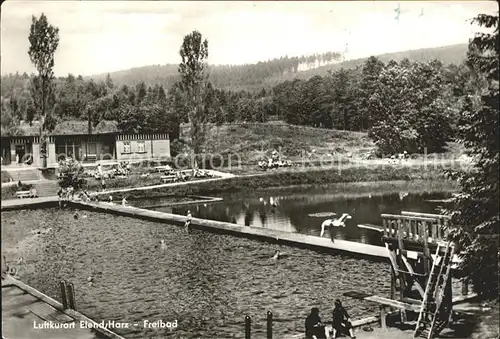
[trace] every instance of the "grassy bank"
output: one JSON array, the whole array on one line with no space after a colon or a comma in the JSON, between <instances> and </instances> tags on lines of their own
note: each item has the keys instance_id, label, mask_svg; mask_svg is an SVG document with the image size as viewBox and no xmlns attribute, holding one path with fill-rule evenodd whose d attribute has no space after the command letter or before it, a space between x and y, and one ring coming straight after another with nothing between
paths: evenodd
<instances>
[{"instance_id":1,"label":"grassy bank","mask_svg":"<svg viewBox=\"0 0 500 339\"><path fill-rule=\"evenodd\" d=\"M366 133L349 131L344 131L291 125L281 122L272 123L253 123L225 124L221 126L210 128L207 134L206 150L213 153L238 155L243 163L259 161L263 156L269 156L273 149L279 150L286 157L299 159L304 153L313 152L317 154L349 153L354 154L365 153L374 149L375 145L368 137Z\"/></svg>"},{"instance_id":2,"label":"grassy bank","mask_svg":"<svg viewBox=\"0 0 500 339\"><path fill-rule=\"evenodd\" d=\"M234 165L237 158L242 166L253 164L265 157L269 157L273 150L278 150L287 159L294 161L305 159L309 160L335 158L360 159L376 149L374 142L369 138L367 133L291 125L280 121L263 123L242 123L224 124L218 127L214 125L208 129L204 148L208 153L220 155L231 155ZM448 142L444 154L459 155L464 153L464 147L453 142ZM188 125L181 134L181 138L187 138ZM184 150L179 150L181 154Z\"/></svg>"},{"instance_id":3,"label":"grassy bank","mask_svg":"<svg viewBox=\"0 0 500 339\"><path fill-rule=\"evenodd\" d=\"M424 171L420 168L379 168L371 169L354 167L343 170L340 174L335 170L330 169L326 170L305 171L297 172L278 172L259 175L235 177L214 181L202 182L179 186L171 186L146 190L130 192L124 193L128 196L132 196L138 198L144 196L162 196L170 194L181 195L211 195L219 193L230 193L259 190L269 188L297 186L318 186L339 183L351 183L368 182L393 181L402 180L410 183L415 180L426 180L441 181L449 188L451 184L444 177L443 172L439 169L434 170L430 169Z\"/></svg>"}]
</instances>

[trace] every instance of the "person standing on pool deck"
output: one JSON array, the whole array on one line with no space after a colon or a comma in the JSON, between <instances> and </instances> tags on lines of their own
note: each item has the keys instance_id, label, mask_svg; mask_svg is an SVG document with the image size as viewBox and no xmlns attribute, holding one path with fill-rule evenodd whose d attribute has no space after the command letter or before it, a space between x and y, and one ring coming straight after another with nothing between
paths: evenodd
<instances>
[{"instance_id":1,"label":"person standing on pool deck","mask_svg":"<svg viewBox=\"0 0 500 339\"><path fill-rule=\"evenodd\" d=\"M354 331L348 313L342 305L340 300L336 298L335 303L335 307L333 311L333 323L332 321L333 328L333 338L335 339L337 336L337 334L345 329L347 329L351 338L355 338Z\"/></svg>"},{"instance_id":2,"label":"person standing on pool deck","mask_svg":"<svg viewBox=\"0 0 500 339\"><path fill-rule=\"evenodd\" d=\"M186 230L189 230L189 227L191 223L191 219L192 217L191 212L189 209L187 213L187 218L185 224L185 226L184 224Z\"/></svg>"}]
</instances>

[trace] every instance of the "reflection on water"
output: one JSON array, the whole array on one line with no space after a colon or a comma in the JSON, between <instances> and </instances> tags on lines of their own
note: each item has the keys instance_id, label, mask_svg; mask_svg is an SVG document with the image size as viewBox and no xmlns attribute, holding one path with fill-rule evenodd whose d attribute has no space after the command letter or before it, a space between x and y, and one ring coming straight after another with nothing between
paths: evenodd
<instances>
[{"instance_id":1,"label":"reflection on water","mask_svg":"<svg viewBox=\"0 0 500 339\"><path fill-rule=\"evenodd\" d=\"M157 207L155 210L179 214L185 214L189 208L195 217L235 223L248 226L270 228L283 231L300 233L319 236L322 222L326 219L331 218L332 212L339 216L343 213L348 213L353 217L346 222L346 228L334 228L335 238L373 244L381 245L379 232L358 228L357 224L369 224L382 225L380 214L385 213L398 213L402 210L430 213L438 212L438 203L427 201L435 199L443 199L451 196L446 193L435 193L413 194L403 192L384 195L367 194L362 196L340 196L336 194L308 190L308 194L273 195L272 192L266 195L254 196L225 196L224 201L208 204L202 204L171 208L167 207Z\"/></svg>"}]
</instances>

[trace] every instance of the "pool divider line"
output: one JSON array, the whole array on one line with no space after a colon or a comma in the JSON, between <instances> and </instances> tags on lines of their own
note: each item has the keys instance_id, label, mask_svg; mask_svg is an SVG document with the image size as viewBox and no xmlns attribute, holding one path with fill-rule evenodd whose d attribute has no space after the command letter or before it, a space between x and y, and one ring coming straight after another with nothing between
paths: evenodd
<instances>
[{"instance_id":1,"label":"pool divider line","mask_svg":"<svg viewBox=\"0 0 500 339\"><path fill-rule=\"evenodd\" d=\"M379 260L384 261L388 260L387 250L383 247L344 240L336 240L332 243L331 238L321 238L321 237L257 227L244 226L232 223L196 218L191 218L191 227L216 233L222 233L234 235L247 238L262 240L274 243L280 243L298 247L320 250L331 252L344 252L352 256L368 257L373 260ZM180 225L184 225L187 218L186 216L149 210L130 206L123 206L106 202L92 203L77 201L70 201L69 203L75 208L89 209L158 222Z\"/></svg>"},{"instance_id":2,"label":"pool divider line","mask_svg":"<svg viewBox=\"0 0 500 339\"><path fill-rule=\"evenodd\" d=\"M145 209L161 207L172 207L188 205L206 203L210 203L223 201L224 199L219 197L197 196L184 196L189 198L191 198L189 197L196 198L196 200L178 202L165 204L163 205L154 205L142 206L141 208ZM130 199L133 201L142 200L140 199ZM157 197L153 197L156 198L161 198L161 196Z\"/></svg>"},{"instance_id":3,"label":"pool divider line","mask_svg":"<svg viewBox=\"0 0 500 339\"><path fill-rule=\"evenodd\" d=\"M100 334L105 336L110 339L125 339L125 338L103 327L100 327L98 323L79 312L71 309L64 309L64 306L56 300L28 285L27 285L11 276L6 276L2 281L2 287L14 286L37 298L61 312L72 318L76 321L84 321L93 325L92 329Z\"/></svg>"},{"instance_id":4,"label":"pool divider line","mask_svg":"<svg viewBox=\"0 0 500 339\"><path fill-rule=\"evenodd\" d=\"M170 187L185 186L207 182L226 180L233 178L235 178L231 176L226 177L221 177L197 180L181 182L161 184L146 186L133 187L123 188L110 188L103 192L95 192L96 195L123 193L138 191L144 191L156 189L166 188Z\"/></svg>"}]
</instances>

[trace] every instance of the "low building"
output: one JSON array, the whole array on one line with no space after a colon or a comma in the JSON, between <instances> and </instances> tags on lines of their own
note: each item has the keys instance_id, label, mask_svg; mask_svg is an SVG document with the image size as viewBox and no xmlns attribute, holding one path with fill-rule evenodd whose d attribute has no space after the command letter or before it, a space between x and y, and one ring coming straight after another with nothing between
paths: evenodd
<instances>
[{"instance_id":1,"label":"low building","mask_svg":"<svg viewBox=\"0 0 500 339\"><path fill-rule=\"evenodd\" d=\"M116 123L110 122L100 124L92 130L91 134L81 132L88 130L86 121L67 121L57 126L48 137L47 144L47 163L49 167L55 165L61 158L70 157L85 163L91 163L102 160L114 160L121 161L166 159L170 157L170 143L168 134L124 134L119 132L116 127ZM12 136L1 136L2 165L21 165L39 167L43 164L41 153L40 136L40 126L36 122L31 126L27 124L21 124L20 135Z\"/></svg>"}]
</instances>

